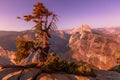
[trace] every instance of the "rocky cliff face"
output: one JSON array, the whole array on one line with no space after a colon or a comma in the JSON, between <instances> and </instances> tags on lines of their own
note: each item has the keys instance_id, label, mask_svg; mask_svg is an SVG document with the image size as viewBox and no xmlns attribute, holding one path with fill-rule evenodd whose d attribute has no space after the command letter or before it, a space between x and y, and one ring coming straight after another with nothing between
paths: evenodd
<instances>
[{"instance_id":1,"label":"rocky cliff face","mask_svg":"<svg viewBox=\"0 0 120 80\"><path fill-rule=\"evenodd\" d=\"M12 53L8 51L4 50L5 49L0 46L0 65L1 65L5 64L3 65L13 64L11 60L12 60L11 55L12 54L13 56L13 53Z\"/></svg>"},{"instance_id":2,"label":"rocky cliff face","mask_svg":"<svg viewBox=\"0 0 120 80\"><path fill-rule=\"evenodd\" d=\"M60 31L56 31L52 36L51 40L50 41L52 51L53 50L57 53L62 54L67 53L69 50L69 45L68 47L69 41L69 37L70 39L71 34L69 34L65 31L61 30Z\"/></svg>"},{"instance_id":3,"label":"rocky cliff face","mask_svg":"<svg viewBox=\"0 0 120 80\"><path fill-rule=\"evenodd\" d=\"M115 55L119 55L120 45L120 43L116 40L118 39L116 39L110 35L108 35L100 34L92 32L89 26L87 25L83 25L81 29L80 27L80 31L78 31L72 34L69 41L69 45L73 52L73 53L72 57L78 61L82 61L87 62L99 68L100 69L108 69L116 65L117 65L117 57L119 57ZM116 34L116 38L118 37Z\"/></svg>"}]
</instances>

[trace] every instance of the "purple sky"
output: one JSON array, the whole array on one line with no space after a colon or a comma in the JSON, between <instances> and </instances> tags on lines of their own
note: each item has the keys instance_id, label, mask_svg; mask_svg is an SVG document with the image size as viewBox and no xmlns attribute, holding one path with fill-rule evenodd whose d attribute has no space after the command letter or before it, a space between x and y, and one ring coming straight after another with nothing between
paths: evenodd
<instances>
[{"instance_id":1,"label":"purple sky","mask_svg":"<svg viewBox=\"0 0 120 80\"><path fill-rule=\"evenodd\" d=\"M34 25L32 23L23 21L21 20L16 19L17 16L22 16L26 14L28 14L32 12L33 4L34 4L38 1L39 1L43 2L46 7L50 10L59 15L59 19L58 26L59 29L68 29L76 27L81 25L85 23L91 26L92 27L107 27L120 26L120 0L0 0L0 30L17 30L17 31L21 30L32 29L30 28Z\"/></svg>"}]
</instances>

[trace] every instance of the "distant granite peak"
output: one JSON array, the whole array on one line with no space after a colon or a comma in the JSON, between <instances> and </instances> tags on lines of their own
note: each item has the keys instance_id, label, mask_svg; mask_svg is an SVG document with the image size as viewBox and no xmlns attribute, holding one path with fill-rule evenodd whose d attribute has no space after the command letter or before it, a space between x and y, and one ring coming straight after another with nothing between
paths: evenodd
<instances>
[{"instance_id":1,"label":"distant granite peak","mask_svg":"<svg viewBox=\"0 0 120 80\"><path fill-rule=\"evenodd\" d=\"M99 33L99 29L96 33L92 32L93 30L91 31L90 27L88 25L84 24L85 25L81 25L83 26L79 28L76 30L80 29L80 30L72 34L71 35L69 41L69 46L71 51L72 49L72 58L76 59L78 62L81 61L89 63L93 65L94 66L95 66L100 69L109 69L116 65L117 65L117 59L119 58L120 54L119 55L120 48L120 44L119 39L120 41L119 35L113 34L107 35L109 34L104 34L106 30L101 30L100 34L96 34Z\"/></svg>"},{"instance_id":2,"label":"distant granite peak","mask_svg":"<svg viewBox=\"0 0 120 80\"><path fill-rule=\"evenodd\" d=\"M91 32L91 29L88 24L82 24L82 32L86 31L87 32Z\"/></svg>"},{"instance_id":3,"label":"distant granite peak","mask_svg":"<svg viewBox=\"0 0 120 80\"><path fill-rule=\"evenodd\" d=\"M81 34L85 32L90 32L91 33L92 32L90 26L87 24L82 24L82 26L74 28L72 31L72 33L76 33L77 32Z\"/></svg>"}]
</instances>

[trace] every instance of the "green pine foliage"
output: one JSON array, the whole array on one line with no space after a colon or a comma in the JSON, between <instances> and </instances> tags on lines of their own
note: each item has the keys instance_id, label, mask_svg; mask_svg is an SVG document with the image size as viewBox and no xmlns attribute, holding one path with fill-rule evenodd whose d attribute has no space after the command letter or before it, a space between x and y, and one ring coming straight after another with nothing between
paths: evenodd
<instances>
[{"instance_id":1,"label":"green pine foliage","mask_svg":"<svg viewBox=\"0 0 120 80\"><path fill-rule=\"evenodd\" d=\"M67 61L62 59L58 57L57 57L55 53L51 53L48 58L47 60L42 67L42 71L45 72L49 73L60 72L65 72L70 74L74 74L86 76L90 76L95 77L96 76L92 69L86 64L78 65L74 62Z\"/></svg>"},{"instance_id":2,"label":"green pine foliage","mask_svg":"<svg viewBox=\"0 0 120 80\"><path fill-rule=\"evenodd\" d=\"M18 49L15 55L16 57L15 61L18 63L23 59L27 57L28 57L29 53L30 54L29 50L34 46L34 43L32 41L28 41L23 38L19 38L21 39L18 39L16 43L17 45L17 49Z\"/></svg>"}]
</instances>

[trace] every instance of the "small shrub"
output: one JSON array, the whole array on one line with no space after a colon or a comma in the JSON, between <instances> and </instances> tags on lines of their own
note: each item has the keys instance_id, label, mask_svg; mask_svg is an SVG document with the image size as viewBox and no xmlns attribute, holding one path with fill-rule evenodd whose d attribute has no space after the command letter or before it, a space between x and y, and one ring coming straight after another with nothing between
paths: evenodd
<instances>
[{"instance_id":1,"label":"small shrub","mask_svg":"<svg viewBox=\"0 0 120 80\"><path fill-rule=\"evenodd\" d=\"M111 69L109 70L111 71L115 71L119 73L120 73L120 65L119 65Z\"/></svg>"},{"instance_id":2,"label":"small shrub","mask_svg":"<svg viewBox=\"0 0 120 80\"><path fill-rule=\"evenodd\" d=\"M119 63L120 65L120 58L115 59L118 61L116 61L118 65Z\"/></svg>"},{"instance_id":3,"label":"small shrub","mask_svg":"<svg viewBox=\"0 0 120 80\"><path fill-rule=\"evenodd\" d=\"M118 44L118 42L112 39L107 39L106 45L107 44L112 43Z\"/></svg>"},{"instance_id":4,"label":"small shrub","mask_svg":"<svg viewBox=\"0 0 120 80\"><path fill-rule=\"evenodd\" d=\"M102 37L98 37L96 38L95 38L94 42L98 43L102 42L101 43L103 42L103 38Z\"/></svg>"},{"instance_id":5,"label":"small shrub","mask_svg":"<svg viewBox=\"0 0 120 80\"><path fill-rule=\"evenodd\" d=\"M53 53L50 55L49 56L47 60L42 67L42 71L45 72L49 73L58 72L64 72L72 74L76 74L86 76L91 76L95 77L96 76L92 69L87 65L86 64L78 65L74 62L67 61L62 59L58 57Z\"/></svg>"},{"instance_id":6,"label":"small shrub","mask_svg":"<svg viewBox=\"0 0 120 80\"><path fill-rule=\"evenodd\" d=\"M120 54L120 50L116 50L116 53Z\"/></svg>"},{"instance_id":7,"label":"small shrub","mask_svg":"<svg viewBox=\"0 0 120 80\"><path fill-rule=\"evenodd\" d=\"M82 64L84 65L79 66L78 69L77 69L79 74L87 76L94 76L95 77L96 76L92 69L86 64Z\"/></svg>"},{"instance_id":8,"label":"small shrub","mask_svg":"<svg viewBox=\"0 0 120 80\"><path fill-rule=\"evenodd\" d=\"M88 39L88 36L85 36L81 39L86 40Z\"/></svg>"}]
</instances>

